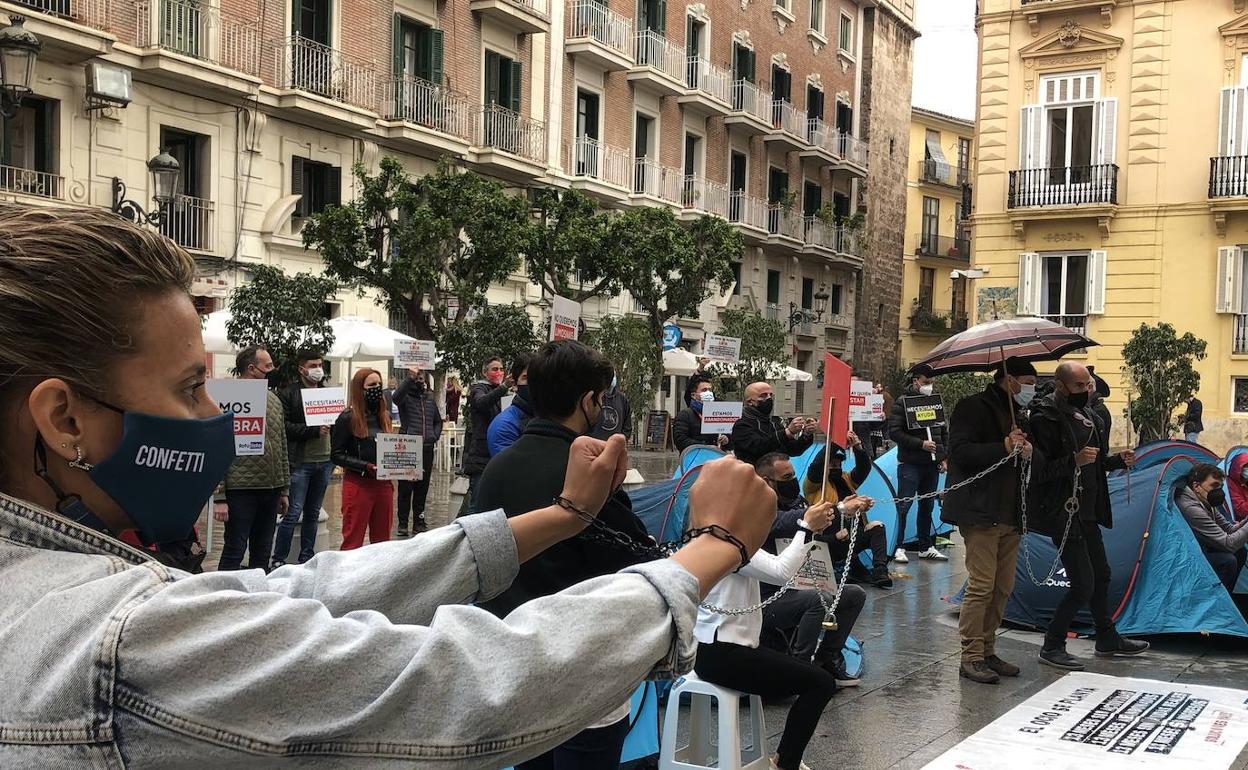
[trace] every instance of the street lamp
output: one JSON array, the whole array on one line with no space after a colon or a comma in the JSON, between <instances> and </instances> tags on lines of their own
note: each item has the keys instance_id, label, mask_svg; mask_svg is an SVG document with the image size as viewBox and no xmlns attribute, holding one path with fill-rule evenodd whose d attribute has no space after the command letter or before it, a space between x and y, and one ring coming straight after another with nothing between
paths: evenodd
<instances>
[{"instance_id":1,"label":"street lamp","mask_svg":"<svg viewBox=\"0 0 1248 770\"><path fill-rule=\"evenodd\" d=\"M42 45L38 38L24 27L25 17L15 15L10 17L10 26L0 31L0 115L9 121L15 117L23 99L31 93L36 60Z\"/></svg>"},{"instance_id":2,"label":"street lamp","mask_svg":"<svg viewBox=\"0 0 1248 770\"><path fill-rule=\"evenodd\" d=\"M120 178L114 177L112 181L113 197L112 211L126 219L137 224L145 223L159 226L163 224L177 195L176 191L180 172L180 165L176 159L166 151L162 151L146 163L152 182L153 198L157 205L156 210L148 213L135 201L126 199L126 187Z\"/></svg>"},{"instance_id":3,"label":"street lamp","mask_svg":"<svg viewBox=\"0 0 1248 770\"><path fill-rule=\"evenodd\" d=\"M788 329L790 333L800 324L804 323L821 321L826 310L826 303L829 298L825 284L821 284L820 290L812 296L816 303L814 310L799 307L793 302L789 303L790 312L788 318Z\"/></svg>"}]
</instances>

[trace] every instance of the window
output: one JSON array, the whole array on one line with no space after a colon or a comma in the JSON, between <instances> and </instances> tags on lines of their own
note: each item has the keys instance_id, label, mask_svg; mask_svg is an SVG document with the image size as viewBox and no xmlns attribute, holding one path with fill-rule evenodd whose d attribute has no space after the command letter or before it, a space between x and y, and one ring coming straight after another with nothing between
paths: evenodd
<instances>
[{"instance_id":1,"label":"window","mask_svg":"<svg viewBox=\"0 0 1248 770\"><path fill-rule=\"evenodd\" d=\"M292 34L326 46L330 45L331 0L294 0L292 11Z\"/></svg>"},{"instance_id":2,"label":"window","mask_svg":"<svg viewBox=\"0 0 1248 770\"><path fill-rule=\"evenodd\" d=\"M933 310L933 303L935 279L935 268L920 268L918 295L918 307L930 314Z\"/></svg>"},{"instance_id":3,"label":"window","mask_svg":"<svg viewBox=\"0 0 1248 770\"><path fill-rule=\"evenodd\" d=\"M485 104L490 105L499 105L519 114L521 108L522 76L522 67L520 63L498 53L487 51L485 55Z\"/></svg>"},{"instance_id":4,"label":"window","mask_svg":"<svg viewBox=\"0 0 1248 770\"><path fill-rule=\"evenodd\" d=\"M635 117L635 127L634 150L635 166L634 193L657 194L657 176L655 170L644 162L648 159L652 146L652 134L655 123L654 119L638 112Z\"/></svg>"},{"instance_id":5,"label":"window","mask_svg":"<svg viewBox=\"0 0 1248 770\"><path fill-rule=\"evenodd\" d=\"M925 156L924 171L925 178L945 183L949 181L949 167L941 146L941 132L931 129L926 129L924 152Z\"/></svg>"},{"instance_id":6,"label":"window","mask_svg":"<svg viewBox=\"0 0 1248 770\"><path fill-rule=\"evenodd\" d=\"M701 165L701 137L686 132L684 143L683 180L683 205L687 208L693 208L706 205L706 202L700 202L702 191L697 188L696 181Z\"/></svg>"},{"instance_id":7,"label":"window","mask_svg":"<svg viewBox=\"0 0 1248 770\"><path fill-rule=\"evenodd\" d=\"M791 73L783 68L773 64L772 67L772 96L774 101L789 101L791 98Z\"/></svg>"},{"instance_id":8,"label":"window","mask_svg":"<svg viewBox=\"0 0 1248 770\"><path fill-rule=\"evenodd\" d=\"M829 306L829 312L834 315L840 315L842 312L842 308L843 286L840 284L833 284L830 291Z\"/></svg>"},{"instance_id":9,"label":"window","mask_svg":"<svg viewBox=\"0 0 1248 770\"><path fill-rule=\"evenodd\" d=\"M808 310L813 309L814 278L805 277L802 279L801 296L801 308Z\"/></svg>"},{"instance_id":10,"label":"window","mask_svg":"<svg viewBox=\"0 0 1248 770\"><path fill-rule=\"evenodd\" d=\"M292 14L292 37L311 42L294 45L291 55L289 86L326 96L333 96L334 86L330 64L332 57L325 49L331 42L331 0L293 0ZM201 43L196 32L189 39L183 36L178 43L184 47L191 45L198 51Z\"/></svg>"},{"instance_id":11,"label":"window","mask_svg":"<svg viewBox=\"0 0 1248 770\"><path fill-rule=\"evenodd\" d=\"M1043 274L1041 290L1041 315L1048 317L1062 324L1064 319L1071 316L1082 316L1086 314L1087 264L1087 256L1082 254L1070 255L1045 256L1043 260ZM1083 326L1081 318L1075 326Z\"/></svg>"},{"instance_id":12,"label":"window","mask_svg":"<svg viewBox=\"0 0 1248 770\"><path fill-rule=\"evenodd\" d=\"M577 94L577 107L575 131L575 174L583 176L599 177L599 149L597 143L599 136L599 95L578 89Z\"/></svg>"},{"instance_id":13,"label":"window","mask_svg":"<svg viewBox=\"0 0 1248 770\"><path fill-rule=\"evenodd\" d=\"M731 264L732 273L734 282L732 293L735 296L739 296L742 294L741 287L741 276L742 264L738 261L733 261Z\"/></svg>"},{"instance_id":14,"label":"window","mask_svg":"<svg viewBox=\"0 0 1248 770\"><path fill-rule=\"evenodd\" d=\"M767 303L774 306L779 304L780 300L780 294L781 276L779 270L767 270Z\"/></svg>"},{"instance_id":15,"label":"window","mask_svg":"<svg viewBox=\"0 0 1248 770\"><path fill-rule=\"evenodd\" d=\"M852 55L855 50L855 46L853 38L853 18L842 11L839 22L838 47L839 51Z\"/></svg>"},{"instance_id":16,"label":"window","mask_svg":"<svg viewBox=\"0 0 1248 770\"><path fill-rule=\"evenodd\" d=\"M733 151L730 157L730 181L729 222L740 222L744 216L746 200L747 158L745 154Z\"/></svg>"},{"instance_id":17,"label":"window","mask_svg":"<svg viewBox=\"0 0 1248 770\"><path fill-rule=\"evenodd\" d=\"M300 218L321 212L328 205L339 205L341 200L341 168L297 156L292 158L292 170L291 193L302 196L295 209L293 217Z\"/></svg>"},{"instance_id":18,"label":"window","mask_svg":"<svg viewBox=\"0 0 1248 770\"><path fill-rule=\"evenodd\" d=\"M1236 413L1248 413L1248 378L1235 377L1233 380L1233 411Z\"/></svg>"},{"instance_id":19,"label":"window","mask_svg":"<svg viewBox=\"0 0 1248 770\"><path fill-rule=\"evenodd\" d=\"M660 35L665 35L666 0L640 0L638 7L638 32L652 31Z\"/></svg>"},{"instance_id":20,"label":"window","mask_svg":"<svg viewBox=\"0 0 1248 770\"><path fill-rule=\"evenodd\" d=\"M702 58L702 53L704 36L706 28L706 24L692 16L687 16L686 33L686 53L689 58Z\"/></svg>"},{"instance_id":21,"label":"window","mask_svg":"<svg viewBox=\"0 0 1248 770\"><path fill-rule=\"evenodd\" d=\"M816 119L822 120L824 116L824 94L822 90L812 85L808 84L806 101L808 117L812 121Z\"/></svg>"},{"instance_id":22,"label":"window","mask_svg":"<svg viewBox=\"0 0 1248 770\"><path fill-rule=\"evenodd\" d=\"M921 243L920 247L923 253L929 255L938 254L939 207L940 202L938 198L923 196Z\"/></svg>"},{"instance_id":23,"label":"window","mask_svg":"<svg viewBox=\"0 0 1248 770\"><path fill-rule=\"evenodd\" d=\"M210 137L163 127L160 133L162 146L178 161L181 171L176 192L180 197L170 209L166 217L161 222L159 228L163 234L188 249L205 251L210 249L212 230L211 213L214 207L208 199L211 193L208 162Z\"/></svg>"},{"instance_id":24,"label":"window","mask_svg":"<svg viewBox=\"0 0 1248 770\"><path fill-rule=\"evenodd\" d=\"M57 170L56 153L57 140L56 125L56 102L27 96L22 102L14 119L7 120L0 116L0 191L13 192L42 197L63 198L62 179L54 174Z\"/></svg>"},{"instance_id":25,"label":"window","mask_svg":"<svg viewBox=\"0 0 1248 770\"><path fill-rule=\"evenodd\" d=\"M734 41L733 48L733 80L743 80L753 83L756 77L756 60L754 51ZM734 109L741 109L740 105L734 103Z\"/></svg>"},{"instance_id":26,"label":"window","mask_svg":"<svg viewBox=\"0 0 1248 770\"><path fill-rule=\"evenodd\" d=\"M848 134L853 134L853 109L847 104L838 100L836 107L836 123L838 131Z\"/></svg>"},{"instance_id":27,"label":"window","mask_svg":"<svg viewBox=\"0 0 1248 770\"><path fill-rule=\"evenodd\" d=\"M1022 133L1020 140L1021 165L1025 169L1045 169L1038 179L1049 185L1085 184L1100 179L1093 167L1114 163L1117 98L1099 98L1100 75L1096 71L1042 76L1039 90L1040 104L1023 106Z\"/></svg>"},{"instance_id":28,"label":"window","mask_svg":"<svg viewBox=\"0 0 1248 770\"><path fill-rule=\"evenodd\" d=\"M824 0L811 0L810 11L811 20L810 25L811 30L822 34L824 29Z\"/></svg>"},{"instance_id":29,"label":"window","mask_svg":"<svg viewBox=\"0 0 1248 770\"><path fill-rule=\"evenodd\" d=\"M768 209L768 233L776 234L780 232L783 203L788 196L788 175L786 171L772 166L769 170L768 185L768 202L773 205Z\"/></svg>"},{"instance_id":30,"label":"window","mask_svg":"<svg viewBox=\"0 0 1248 770\"><path fill-rule=\"evenodd\" d=\"M1085 252L1063 253L1022 253L1020 257L1019 314L1045 317L1077 331L1086 329L1086 315L1104 313L1105 297L1106 254L1103 249Z\"/></svg>"},{"instance_id":31,"label":"window","mask_svg":"<svg viewBox=\"0 0 1248 770\"><path fill-rule=\"evenodd\" d=\"M819 184L808 181L805 181L803 189L803 215L806 217L811 217L816 215L822 207L822 189Z\"/></svg>"},{"instance_id":32,"label":"window","mask_svg":"<svg viewBox=\"0 0 1248 770\"><path fill-rule=\"evenodd\" d=\"M966 317L966 278L959 277L952 280L951 285L952 302L951 303L951 314L953 319L961 319Z\"/></svg>"},{"instance_id":33,"label":"window","mask_svg":"<svg viewBox=\"0 0 1248 770\"><path fill-rule=\"evenodd\" d=\"M790 0L774 0L775 7L788 11L790 7Z\"/></svg>"},{"instance_id":34,"label":"window","mask_svg":"<svg viewBox=\"0 0 1248 770\"><path fill-rule=\"evenodd\" d=\"M957 184L962 185L968 184L969 179L969 170L971 139L959 136L958 141L958 157L957 161L958 171Z\"/></svg>"},{"instance_id":35,"label":"window","mask_svg":"<svg viewBox=\"0 0 1248 770\"><path fill-rule=\"evenodd\" d=\"M394 14L394 75L399 78L417 78L440 85L443 79L443 32L397 14Z\"/></svg>"}]
</instances>

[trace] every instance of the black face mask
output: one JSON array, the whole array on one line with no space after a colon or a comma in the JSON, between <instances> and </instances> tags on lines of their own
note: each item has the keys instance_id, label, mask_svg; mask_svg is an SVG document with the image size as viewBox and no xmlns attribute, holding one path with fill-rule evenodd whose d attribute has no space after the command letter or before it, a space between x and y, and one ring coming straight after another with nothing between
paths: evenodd
<instances>
[{"instance_id":1,"label":"black face mask","mask_svg":"<svg viewBox=\"0 0 1248 770\"><path fill-rule=\"evenodd\" d=\"M413 383L413 388L415 395L419 396L423 395L425 389L425 385L422 381L417 381Z\"/></svg>"},{"instance_id":2,"label":"black face mask","mask_svg":"<svg viewBox=\"0 0 1248 770\"><path fill-rule=\"evenodd\" d=\"M1071 406L1077 409L1083 409L1088 405L1089 399L1089 394L1086 392L1075 394L1067 394L1065 397L1066 402Z\"/></svg>"},{"instance_id":3,"label":"black face mask","mask_svg":"<svg viewBox=\"0 0 1248 770\"><path fill-rule=\"evenodd\" d=\"M774 402L773 398L770 397L761 399L756 403L755 408L759 413L765 416L770 416L774 407Z\"/></svg>"},{"instance_id":4,"label":"black face mask","mask_svg":"<svg viewBox=\"0 0 1248 770\"><path fill-rule=\"evenodd\" d=\"M1218 508L1224 505L1225 501L1225 493L1223 489L1219 487L1207 493L1207 500L1210 506L1214 508Z\"/></svg>"},{"instance_id":5,"label":"black face mask","mask_svg":"<svg viewBox=\"0 0 1248 770\"><path fill-rule=\"evenodd\" d=\"M773 483L773 487L777 495L778 500L782 502L790 502L796 500L800 494L800 488L798 480L794 477L789 479L775 480Z\"/></svg>"},{"instance_id":6,"label":"black face mask","mask_svg":"<svg viewBox=\"0 0 1248 770\"><path fill-rule=\"evenodd\" d=\"M376 410L381 404L383 396L383 390L379 385L364 389L364 396L365 404L371 409Z\"/></svg>"}]
</instances>

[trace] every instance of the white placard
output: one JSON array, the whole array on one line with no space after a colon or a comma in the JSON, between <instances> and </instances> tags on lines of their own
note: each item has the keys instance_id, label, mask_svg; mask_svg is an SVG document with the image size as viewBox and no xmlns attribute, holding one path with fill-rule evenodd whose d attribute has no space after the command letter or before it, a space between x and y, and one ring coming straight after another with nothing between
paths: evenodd
<instances>
[{"instance_id":1,"label":"white placard","mask_svg":"<svg viewBox=\"0 0 1248 770\"><path fill-rule=\"evenodd\" d=\"M827 543L816 540L806 560L795 579L794 587L801 589L817 589L830 594L835 593L837 584L834 566ZM776 548L781 551L788 547L792 540L776 538Z\"/></svg>"},{"instance_id":2,"label":"white placard","mask_svg":"<svg viewBox=\"0 0 1248 770\"><path fill-rule=\"evenodd\" d=\"M423 479L423 438L418 435L380 433L376 435L377 453L377 480L387 480L417 481Z\"/></svg>"},{"instance_id":3,"label":"white placard","mask_svg":"<svg viewBox=\"0 0 1248 770\"><path fill-rule=\"evenodd\" d=\"M730 434L734 425L742 416L743 402L727 402L713 401L711 402L703 402L702 415L702 426L701 433L706 434Z\"/></svg>"},{"instance_id":4,"label":"white placard","mask_svg":"<svg viewBox=\"0 0 1248 770\"><path fill-rule=\"evenodd\" d=\"M742 339L715 334L707 334L704 341L704 354L714 362L733 364L739 363Z\"/></svg>"},{"instance_id":5,"label":"white placard","mask_svg":"<svg viewBox=\"0 0 1248 770\"><path fill-rule=\"evenodd\" d=\"M928 764L928 770L1012 770L1018 768L1132 770L1227 770L1248 742L1248 691L1078 672L1069 673Z\"/></svg>"},{"instance_id":6,"label":"white placard","mask_svg":"<svg viewBox=\"0 0 1248 770\"><path fill-rule=\"evenodd\" d=\"M852 380L850 384L849 409L849 422L871 422L876 420L869 399L873 394L873 382L862 380ZM880 408L882 412L883 401L881 395Z\"/></svg>"},{"instance_id":7,"label":"white placard","mask_svg":"<svg viewBox=\"0 0 1248 770\"><path fill-rule=\"evenodd\" d=\"M341 412L346 408L345 388L341 387L301 389L305 419L305 424L311 427L332 426Z\"/></svg>"},{"instance_id":8,"label":"white placard","mask_svg":"<svg viewBox=\"0 0 1248 770\"><path fill-rule=\"evenodd\" d=\"M511 394L502 397L500 401L500 412L505 410L511 406L515 398L515 394Z\"/></svg>"},{"instance_id":9,"label":"white placard","mask_svg":"<svg viewBox=\"0 0 1248 770\"><path fill-rule=\"evenodd\" d=\"M410 340L394 339L394 364L396 368L406 369L415 367L425 371L433 370L436 365L436 347L434 342L429 340Z\"/></svg>"},{"instance_id":10,"label":"white placard","mask_svg":"<svg viewBox=\"0 0 1248 770\"><path fill-rule=\"evenodd\" d=\"M232 414L236 456L259 456L264 454L266 432L267 384L265 380L215 379L206 383L209 397L216 401L222 412Z\"/></svg>"},{"instance_id":11,"label":"white placard","mask_svg":"<svg viewBox=\"0 0 1248 770\"><path fill-rule=\"evenodd\" d=\"M887 419L885 411L885 400L883 394L873 394L867 396L866 405L870 410L872 416L870 421L878 422Z\"/></svg>"},{"instance_id":12,"label":"white placard","mask_svg":"<svg viewBox=\"0 0 1248 770\"><path fill-rule=\"evenodd\" d=\"M552 297L550 340L579 339L579 324L581 313L581 304L557 295Z\"/></svg>"}]
</instances>

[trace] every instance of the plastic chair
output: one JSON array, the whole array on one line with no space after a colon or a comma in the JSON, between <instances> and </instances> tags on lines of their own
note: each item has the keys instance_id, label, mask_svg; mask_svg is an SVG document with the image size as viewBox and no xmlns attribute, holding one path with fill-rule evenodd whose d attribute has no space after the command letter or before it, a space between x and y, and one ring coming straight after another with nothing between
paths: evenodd
<instances>
[{"instance_id":1,"label":"plastic chair","mask_svg":"<svg viewBox=\"0 0 1248 770\"><path fill-rule=\"evenodd\" d=\"M689 674L677 683L670 694L667 702L659 764L660 770L700 770L713 767L719 770L767 770L769 763L765 744L766 738L761 697L749 694L749 722L751 746L742 748L739 724L739 703L744 694L703 681L694 674ZM688 746L677 746L681 696L684 692L690 694L690 739ZM718 729L712 735L711 699L718 702ZM717 765L709 764L718 755Z\"/></svg>"}]
</instances>

